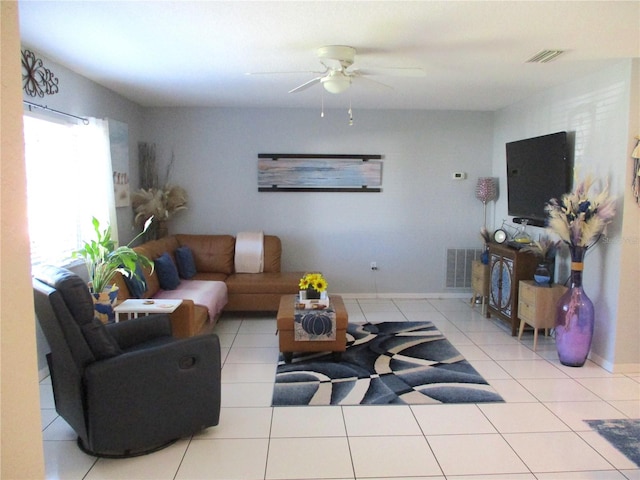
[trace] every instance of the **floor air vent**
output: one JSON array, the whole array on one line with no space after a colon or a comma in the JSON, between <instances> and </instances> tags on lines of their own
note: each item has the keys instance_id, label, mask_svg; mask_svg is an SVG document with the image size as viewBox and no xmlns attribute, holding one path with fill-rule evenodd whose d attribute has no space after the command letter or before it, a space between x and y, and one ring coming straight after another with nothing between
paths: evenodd
<instances>
[{"instance_id":1,"label":"floor air vent","mask_svg":"<svg viewBox=\"0 0 640 480\"><path fill-rule=\"evenodd\" d=\"M473 260L480 260L482 249L447 249L446 268L446 288L453 288L467 289L471 288L471 269Z\"/></svg>"}]
</instances>

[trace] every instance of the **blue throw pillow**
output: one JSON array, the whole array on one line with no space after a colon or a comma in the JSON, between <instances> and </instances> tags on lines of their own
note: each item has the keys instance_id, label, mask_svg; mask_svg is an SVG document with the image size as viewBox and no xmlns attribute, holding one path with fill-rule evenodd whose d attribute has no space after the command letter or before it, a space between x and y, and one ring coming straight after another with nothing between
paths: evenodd
<instances>
[{"instance_id":1,"label":"blue throw pillow","mask_svg":"<svg viewBox=\"0 0 640 480\"><path fill-rule=\"evenodd\" d=\"M196 275L197 271L196 268L195 263L191 249L187 246L183 246L175 249L175 254L178 272L180 277L185 279L189 279Z\"/></svg>"},{"instance_id":2,"label":"blue throw pillow","mask_svg":"<svg viewBox=\"0 0 640 480\"><path fill-rule=\"evenodd\" d=\"M155 269L157 273L160 286L163 290L175 290L180 283L180 281L177 269L169 254L165 252L155 260Z\"/></svg>"},{"instance_id":3,"label":"blue throw pillow","mask_svg":"<svg viewBox=\"0 0 640 480\"><path fill-rule=\"evenodd\" d=\"M141 266L138 262L136 265L135 275L131 277L125 276L123 275L124 280L132 298L143 298L145 291L146 293L147 286L143 271Z\"/></svg>"}]
</instances>

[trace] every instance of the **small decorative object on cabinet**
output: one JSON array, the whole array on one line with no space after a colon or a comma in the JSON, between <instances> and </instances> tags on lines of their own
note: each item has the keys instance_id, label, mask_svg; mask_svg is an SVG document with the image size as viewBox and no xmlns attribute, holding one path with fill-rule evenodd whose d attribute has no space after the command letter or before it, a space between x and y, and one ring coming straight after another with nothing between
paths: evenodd
<instances>
[{"instance_id":1,"label":"small decorative object on cabinet","mask_svg":"<svg viewBox=\"0 0 640 480\"><path fill-rule=\"evenodd\" d=\"M488 231L484 226L480 232L480 234L484 244L483 247L483 251L481 255L481 263L488 266L489 260L489 244L491 240L491 236Z\"/></svg>"},{"instance_id":2,"label":"small decorative object on cabinet","mask_svg":"<svg viewBox=\"0 0 640 480\"><path fill-rule=\"evenodd\" d=\"M490 259L489 268L490 288L489 293L488 316L493 315L505 321L511 325L512 335L516 336L519 323L517 314L518 300L518 289L519 281L532 279L538 263L537 258L532 254L504 245L492 243L490 247Z\"/></svg>"},{"instance_id":3,"label":"small decorative object on cabinet","mask_svg":"<svg viewBox=\"0 0 640 480\"><path fill-rule=\"evenodd\" d=\"M472 290L471 307L475 306L477 298L481 298L482 310L482 314L486 316L486 299L489 294L489 266L480 261L474 260L472 263L472 269L471 284Z\"/></svg>"},{"instance_id":4,"label":"small decorative object on cabinet","mask_svg":"<svg viewBox=\"0 0 640 480\"><path fill-rule=\"evenodd\" d=\"M551 273L549 268L546 263L539 263L534 274L534 280L538 285L543 286L549 287L551 280Z\"/></svg>"},{"instance_id":5,"label":"small decorative object on cabinet","mask_svg":"<svg viewBox=\"0 0 640 480\"><path fill-rule=\"evenodd\" d=\"M555 268L555 261L556 253L561 243L560 241L552 241L548 236L541 236L538 241L534 241L522 249L523 251L532 253L538 257L539 263L534 274L534 280L540 285L549 286L550 283L553 283L553 275Z\"/></svg>"},{"instance_id":6,"label":"small decorative object on cabinet","mask_svg":"<svg viewBox=\"0 0 640 480\"><path fill-rule=\"evenodd\" d=\"M537 282L529 280L521 280L519 283L519 291L518 314L520 321L518 339L521 339L526 323L534 328L534 337L533 350L535 351L537 347L538 329L545 328L545 336L548 335L548 329L553 328L555 324L556 306L560 297L567 291L566 287L556 284L549 286L540 286Z\"/></svg>"},{"instance_id":7,"label":"small decorative object on cabinet","mask_svg":"<svg viewBox=\"0 0 640 480\"><path fill-rule=\"evenodd\" d=\"M501 244L505 243L508 237L508 236L505 230L501 228L502 229L497 229L494 233L493 238L496 243Z\"/></svg>"}]
</instances>

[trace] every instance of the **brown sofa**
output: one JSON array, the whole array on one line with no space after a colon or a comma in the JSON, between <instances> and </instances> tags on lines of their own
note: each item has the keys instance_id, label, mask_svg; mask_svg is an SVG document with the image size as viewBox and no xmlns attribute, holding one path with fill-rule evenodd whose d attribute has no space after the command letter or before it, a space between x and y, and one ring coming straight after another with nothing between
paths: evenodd
<instances>
[{"instance_id":1,"label":"brown sofa","mask_svg":"<svg viewBox=\"0 0 640 480\"><path fill-rule=\"evenodd\" d=\"M227 293L227 301L224 310L233 311L278 311L281 295L295 294L299 291L298 282L305 272L281 272L281 261L282 247L279 237L271 235L264 235L264 257L262 273L236 273L234 265L235 247L235 237L228 235L200 235L178 234L145 243L134 249L153 261L165 252L169 253L175 263L175 250L182 246L188 246L192 252L197 272L193 279L225 282ZM198 334L205 329L214 325L217 318L210 318L207 308L188 299L184 299L182 304L171 316L174 335L180 337L186 337ZM144 274L148 287L142 298L154 298L157 294L169 295L162 292L156 272L150 273L150 269L145 269ZM132 297L123 278L119 277L115 280L120 288L119 301ZM178 295L176 289L176 298L183 298Z\"/></svg>"}]
</instances>

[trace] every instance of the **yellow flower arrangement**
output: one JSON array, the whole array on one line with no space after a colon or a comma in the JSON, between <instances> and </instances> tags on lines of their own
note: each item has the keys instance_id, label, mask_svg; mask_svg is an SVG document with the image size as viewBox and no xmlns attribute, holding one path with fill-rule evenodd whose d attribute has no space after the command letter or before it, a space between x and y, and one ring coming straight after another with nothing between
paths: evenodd
<instances>
[{"instance_id":1,"label":"yellow flower arrangement","mask_svg":"<svg viewBox=\"0 0 640 480\"><path fill-rule=\"evenodd\" d=\"M300 290L305 290L309 288L312 288L318 292L323 292L327 290L328 284L326 280L321 273L307 273L300 279L299 286Z\"/></svg>"}]
</instances>

